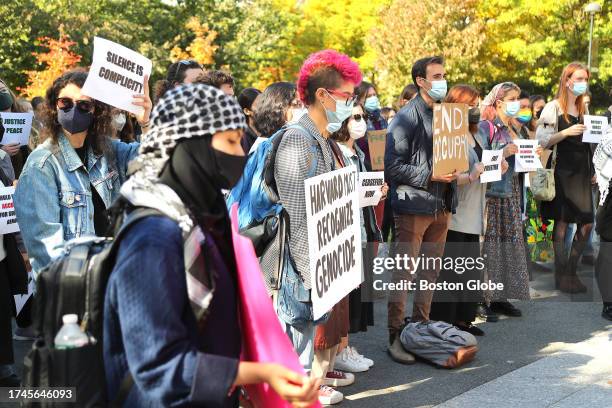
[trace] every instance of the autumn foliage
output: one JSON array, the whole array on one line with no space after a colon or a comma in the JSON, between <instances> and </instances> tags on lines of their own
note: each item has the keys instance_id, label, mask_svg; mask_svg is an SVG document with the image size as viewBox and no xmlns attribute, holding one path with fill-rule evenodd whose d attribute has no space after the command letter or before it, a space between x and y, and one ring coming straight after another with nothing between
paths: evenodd
<instances>
[{"instance_id":1,"label":"autumn foliage","mask_svg":"<svg viewBox=\"0 0 612 408\"><path fill-rule=\"evenodd\" d=\"M38 39L41 47L47 50L46 52L34 52L37 63L41 70L34 70L26 71L28 82L28 86L20 90L26 97L30 99L36 96L44 96L47 89L52 85L53 81L66 71L75 67L80 61L82 57L70 50L76 43L69 40L68 36L60 34L60 39L55 39L48 37L43 37Z\"/></svg>"}]
</instances>

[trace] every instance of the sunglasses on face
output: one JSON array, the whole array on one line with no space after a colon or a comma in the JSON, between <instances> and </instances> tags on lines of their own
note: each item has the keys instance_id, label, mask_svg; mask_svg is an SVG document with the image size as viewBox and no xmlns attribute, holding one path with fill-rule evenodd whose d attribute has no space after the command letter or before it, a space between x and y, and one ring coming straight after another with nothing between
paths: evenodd
<instances>
[{"instance_id":1,"label":"sunglasses on face","mask_svg":"<svg viewBox=\"0 0 612 408\"><path fill-rule=\"evenodd\" d=\"M361 121L362 119L364 120L366 119L365 115L359 114L354 114L353 117L354 120L357 121Z\"/></svg>"},{"instance_id":2,"label":"sunglasses on face","mask_svg":"<svg viewBox=\"0 0 612 408\"><path fill-rule=\"evenodd\" d=\"M84 100L80 100L74 101L73 99L65 97L57 99L56 107L63 110L70 110L76 105L77 109L83 112L93 112L95 105L93 101Z\"/></svg>"},{"instance_id":3,"label":"sunglasses on face","mask_svg":"<svg viewBox=\"0 0 612 408\"><path fill-rule=\"evenodd\" d=\"M335 95L342 98L343 99L346 106L353 106L355 102L357 99L357 95L347 93L342 91L326 89L327 92L331 95ZM336 99L332 97L332 99L334 99L335 100Z\"/></svg>"}]
</instances>

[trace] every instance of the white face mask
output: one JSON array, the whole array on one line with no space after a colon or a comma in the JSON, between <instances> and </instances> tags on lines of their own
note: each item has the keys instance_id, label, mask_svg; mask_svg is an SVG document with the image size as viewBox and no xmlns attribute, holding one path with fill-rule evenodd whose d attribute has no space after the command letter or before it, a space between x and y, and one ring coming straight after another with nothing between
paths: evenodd
<instances>
[{"instance_id":1,"label":"white face mask","mask_svg":"<svg viewBox=\"0 0 612 408\"><path fill-rule=\"evenodd\" d=\"M366 121L362 119L358 121L357 121L353 119L349 121L348 128L349 133L351 138L356 140L361 138L365 136L367 129L367 125Z\"/></svg>"},{"instance_id":2,"label":"white face mask","mask_svg":"<svg viewBox=\"0 0 612 408\"><path fill-rule=\"evenodd\" d=\"M127 120L126 115L126 114L122 112L114 115L113 114L112 121L112 125L115 130L119 132L122 130L125 125Z\"/></svg>"},{"instance_id":3,"label":"white face mask","mask_svg":"<svg viewBox=\"0 0 612 408\"><path fill-rule=\"evenodd\" d=\"M298 122L301 118L303 116L309 111L305 108L292 108L291 110L292 116L292 120L288 123L294 123Z\"/></svg>"}]
</instances>

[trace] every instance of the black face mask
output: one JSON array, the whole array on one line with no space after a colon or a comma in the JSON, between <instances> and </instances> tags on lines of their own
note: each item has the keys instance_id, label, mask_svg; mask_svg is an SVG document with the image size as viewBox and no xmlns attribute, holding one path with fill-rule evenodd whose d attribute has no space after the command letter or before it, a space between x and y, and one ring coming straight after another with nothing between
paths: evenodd
<instances>
[{"instance_id":1,"label":"black face mask","mask_svg":"<svg viewBox=\"0 0 612 408\"><path fill-rule=\"evenodd\" d=\"M480 115L481 117L480 109L477 107L473 107L475 108L470 108L468 112L468 120L469 124L478 124L480 121Z\"/></svg>"},{"instance_id":2,"label":"black face mask","mask_svg":"<svg viewBox=\"0 0 612 408\"><path fill-rule=\"evenodd\" d=\"M240 156L228 154L213 148L215 158L217 165L217 171L219 178L216 183L220 189L231 189L236 185L242 176L247 160L247 156Z\"/></svg>"},{"instance_id":3,"label":"black face mask","mask_svg":"<svg viewBox=\"0 0 612 408\"><path fill-rule=\"evenodd\" d=\"M72 134L83 132L89 128L93 122L94 118L92 112L84 112L75 105L70 110L58 109L57 114L59 124L67 131Z\"/></svg>"},{"instance_id":4,"label":"black face mask","mask_svg":"<svg viewBox=\"0 0 612 408\"><path fill-rule=\"evenodd\" d=\"M0 111L5 111L11 108L11 107L13 103L13 99L10 93L8 92L0 92Z\"/></svg>"},{"instance_id":5,"label":"black face mask","mask_svg":"<svg viewBox=\"0 0 612 408\"><path fill-rule=\"evenodd\" d=\"M5 130L5 129L2 122L3 122L1 118L0 119L0 142L2 141Z\"/></svg>"}]
</instances>

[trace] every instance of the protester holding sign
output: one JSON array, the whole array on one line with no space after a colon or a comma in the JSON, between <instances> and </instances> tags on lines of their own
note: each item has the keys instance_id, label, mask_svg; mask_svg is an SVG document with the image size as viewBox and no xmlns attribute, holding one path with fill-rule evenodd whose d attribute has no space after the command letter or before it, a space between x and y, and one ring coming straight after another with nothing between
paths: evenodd
<instances>
[{"instance_id":1,"label":"protester holding sign","mask_svg":"<svg viewBox=\"0 0 612 408\"><path fill-rule=\"evenodd\" d=\"M308 369L312 365L318 376L325 377L333 362L335 355L320 353L313 363L314 339L314 324L310 299L311 281L306 204L304 181L308 176L311 164L316 160L315 176L329 172L336 168L336 159L328 139L330 134L340 129L342 122L352 114L355 87L361 82L362 75L357 64L345 55L332 50L324 50L310 55L301 68L297 83L300 99L308 108L308 114L302 116L297 123L299 127L289 129L285 132L279 145L275 160L274 176L281 202L289 217L290 230L288 243L290 255L296 268L297 275L283 273L283 277L293 279L291 283L280 282L292 289L287 293L280 292L277 304L277 313L300 358L300 362ZM321 390L320 401L338 402L343 398L341 393L324 386Z\"/></svg>"},{"instance_id":2,"label":"protester holding sign","mask_svg":"<svg viewBox=\"0 0 612 408\"><path fill-rule=\"evenodd\" d=\"M512 122L520 110L520 89L515 83L505 82L495 86L483 101L482 120L479 125L479 139L487 141L489 150L502 150L509 165L508 171L502 176L502 180L490 183L487 193L487 224L483 251L486 256L488 279L495 283L503 283L503 289L484 293L486 304L480 312L487 321L497 321L497 313L513 316L521 316L521 311L511 304L507 299L529 299L529 278L525 252L521 211L521 202L522 192L518 173L515 172L515 155L518 151L518 145L514 142L520 139L519 131L513 127Z\"/></svg>"},{"instance_id":3,"label":"protester holding sign","mask_svg":"<svg viewBox=\"0 0 612 408\"><path fill-rule=\"evenodd\" d=\"M442 101L446 95L447 88L443 58L437 56L420 59L412 66L412 80L419 88L419 94L400 111L389 128L385 153L385 172L389 180L391 204L394 212L397 246L395 250L415 259L423 252L427 257L438 257L443 254L450 214L456 208L456 174L449 174L433 178L432 158L433 154L433 103ZM404 323L404 314L407 291L395 291L390 297L388 305L389 353L395 361L406 364L414 363L414 356L404 350L399 339L399 334ZM412 318L412 322L429 320L429 316L433 292L429 290L416 290ZM418 271L400 270L393 272L393 281L398 282L413 279L415 271L419 280L434 283L437 279L440 270L436 268L424 268ZM421 243L425 243L422 252Z\"/></svg>"},{"instance_id":4,"label":"protester holding sign","mask_svg":"<svg viewBox=\"0 0 612 408\"><path fill-rule=\"evenodd\" d=\"M17 140L9 143L3 143L0 139L0 146L3 152L9 155L11 160L15 175L17 179L19 178L30 151L27 144L21 145ZM0 112L15 113L24 113L28 111L27 106L20 102L14 93L2 79L0 79Z\"/></svg>"},{"instance_id":5,"label":"protester holding sign","mask_svg":"<svg viewBox=\"0 0 612 408\"><path fill-rule=\"evenodd\" d=\"M479 178L484 170L482 162L482 154L488 145L488 141L482 139L482 134L478 133L478 124L480 120L480 111L478 107L480 95L476 89L468 85L457 85L451 88L444 103L461 103L469 106L469 113L468 117L470 133L468 137L469 171L458 175L457 179L458 191L458 201L456 211L451 217L444 254L444 258L458 258L465 257L476 259L480 257L480 236L485 234L484 224L486 201L485 195L487 185L479 182ZM480 299L479 292L467 289L467 280L483 280L483 271L475 268L464 272L451 269L442 269L437 282L462 282L465 290L447 291L435 291L429 319L445 321L475 335L484 335L483 331L472 324L476 317L478 303ZM507 170L508 166L506 161L502 159L502 171Z\"/></svg>"},{"instance_id":6,"label":"protester holding sign","mask_svg":"<svg viewBox=\"0 0 612 408\"><path fill-rule=\"evenodd\" d=\"M106 212L117 196L121 185L127 178L127 166L129 161L137 155L138 143L126 144L116 140L110 140L111 118L109 106L82 94L81 90L87 78L87 71L75 70L66 73L55 80L46 95L46 111L44 132L46 139L29 157L16 190L15 205L19 223L32 266L35 275L56 256L60 254L66 241L77 237L91 235L105 236L108 226ZM133 104L144 108L139 120L148 122L151 109L151 102L148 95L148 86L145 81L144 94L134 95Z\"/></svg>"},{"instance_id":7,"label":"protester holding sign","mask_svg":"<svg viewBox=\"0 0 612 408\"><path fill-rule=\"evenodd\" d=\"M537 137L543 145L556 151L555 180L555 196L553 200L541 204L542 218L554 219L555 288L568 293L580 293L588 291L577 275L578 261L582 255L592 229L594 218L593 200L591 182L594 174L591 145L582 141L582 136L586 129L583 123L585 108L583 101L584 95L588 87L590 72L586 66L576 61L566 66L562 72L556 98L546 105L538 122ZM569 255L565 245L568 226L573 223L578 224Z\"/></svg>"},{"instance_id":8,"label":"protester holding sign","mask_svg":"<svg viewBox=\"0 0 612 408\"><path fill-rule=\"evenodd\" d=\"M371 298L373 277L371 266L373 259L376 255L372 246L366 243L382 242L382 237L376 222L376 215L372 206L362 207L360 214L362 255L362 266L364 281L360 287L352 291L349 295L349 333L365 332L369 326L374 326L374 319L373 302L363 300ZM338 143L347 163L353 164L357 167L358 171L363 173L367 172L365 165L365 155L355 142L365 136L367 127L363 108L359 105L355 105L352 112L352 116L345 120L340 130L331 136ZM371 360L367 359L357 352L356 348L343 346L336 358L335 369L351 372L359 372L369 370ZM383 184L380 188L380 195L385 199L388 189L387 185Z\"/></svg>"}]
</instances>

